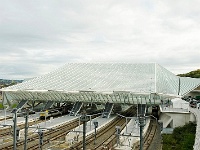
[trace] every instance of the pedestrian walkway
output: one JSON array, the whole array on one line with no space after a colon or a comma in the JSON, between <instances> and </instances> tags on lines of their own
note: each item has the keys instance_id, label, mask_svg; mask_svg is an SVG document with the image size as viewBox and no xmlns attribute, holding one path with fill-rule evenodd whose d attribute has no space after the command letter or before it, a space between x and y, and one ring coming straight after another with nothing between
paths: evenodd
<instances>
[{"instance_id":1,"label":"pedestrian walkway","mask_svg":"<svg viewBox=\"0 0 200 150\"><path fill-rule=\"evenodd\" d=\"M196 133L195 142L193 148L195 150L200 150L200 139L199 141L200 137L200 119L199 121L200 115L200 109L195 108L191 108L188 110L191 110L189 111L195 115L197 124L196 129Z\"/></svg>"}]
</instances>

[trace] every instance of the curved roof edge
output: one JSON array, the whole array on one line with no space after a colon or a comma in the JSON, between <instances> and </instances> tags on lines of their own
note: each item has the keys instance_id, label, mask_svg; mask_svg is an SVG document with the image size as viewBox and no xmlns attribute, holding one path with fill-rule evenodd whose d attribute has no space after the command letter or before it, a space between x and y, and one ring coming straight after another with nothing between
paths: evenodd
<instances>
[{"instance_id":1,"label":"curved roof edge","mask_svg":"<svg viewBox=\"0 0 200 150\"><path fill-rule=\"evenodd\" d=\"M158 93L162 95L170 95L183 96L193 90L200 85L200 79L196 79L183 77L179 77L174 74L163 67L155 63L142 63L138 64L124 63L69 63L60 68L45 75L37 77L16 85L11 86L6 88L0 89L2 91L8 92L23 91L35 91L39 92L46 91L53 91L74 92L85 91L108 92L119 91L137 93Z\"/></svg>"}]
</instances>

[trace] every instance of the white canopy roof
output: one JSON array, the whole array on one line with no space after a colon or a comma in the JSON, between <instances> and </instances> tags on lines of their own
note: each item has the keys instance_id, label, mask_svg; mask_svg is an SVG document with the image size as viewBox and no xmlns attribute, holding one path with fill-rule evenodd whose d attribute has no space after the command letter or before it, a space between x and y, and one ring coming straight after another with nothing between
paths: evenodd
<instances>
[{"instance_id":1,"label":"white canopy roof","mask_svg":"<svg viewBox=\"0 0 200 150\"><path fill-rule=\"evenodd\" d=\"M200 85L200 79L195 79L179 77L175 75L161 66L155 63L141 64L114 63L69 63L58 69L45 75L38 77L32 79L16 85L1 89L5 94L10 95L8 99L15 99L19 98L22 99L23 95L30 98L33 97L34 93L38 93L44 95L37 99L47 100L53 97L56 99L64 98L63 95L68 95L76 93L80 97L85 93L97 93L103 95L111 95L117 92L126 93L130 93L133 95L138 95L138 93L145 96L151 93L156 93L157 95L168 96L182 96L188 93ZM85 95L85 99L87 99L87 95ZM67 96L68 98L71 96Z\"/></svg>"}]
</instances>

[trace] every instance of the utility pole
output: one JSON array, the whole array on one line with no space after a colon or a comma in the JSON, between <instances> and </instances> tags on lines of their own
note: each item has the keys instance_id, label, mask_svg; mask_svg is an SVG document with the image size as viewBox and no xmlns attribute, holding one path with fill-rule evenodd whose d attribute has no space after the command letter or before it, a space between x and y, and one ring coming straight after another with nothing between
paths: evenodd
<instances>
[{"instance_id":1,"label":"utility pole","mask_svg":"<svg viewBox=\"0 0 200 150\"><path fill-rule=\"evenodd\" d=\"M27 136L28 132L27 134L28 130L28 122L29 110L27 108L25 116L25 137L24 150L26 150L27 144Z\"/></svg>"},{"instance_id":2,"label":"utility pole","mask_svg":"<svg viewBox=\"0 0 200 150\"><path fill-rule=\"evenodd\" d=\"M6 112L9 107L8 105L4 105L4 114L5 118L4 119L4 124L6 124Z\"/></svg>"},{"instance_id":3,"label":"utility pole","mask_svg":"<svg viewBox=\"0 0 200 150\"><path fill-rule=\"evenodd\" d=\"M14 113L13 120L14 125L13 126L13 150L16 150L16 146L17 136L17 109L15 109L17 108L13 109L12 113Z\"/></svg>"},{"instance_id":4,"label":"utility pole","mask_svg":"<svg viewBox=\"0 0 200 150\"><path fill-rule=\"evenodd\" d=\"M96 121L93 122L95 129L95 133L94 146L96 143L96 129L98 126L98 122Z\"/></svg>"},{"instance_id":5,"label":"utility pole","mask_svg":"<svg viewBox=\"0 0 200 150\"><path fill-rule=\"evenodd\" d=\"M45 128L35 127L31 127L31 126L28 128L33 128L38 130L38 133L37 131L39 138L39 149L42 150L43 140L44 138L44 134L45 130L55 130L51 128Z\"/></svg>"},{"instance_id":6,"label":"utility pole","mask_svg":"<svg viewBox=\"0 0 200 150\"><path fill-rule=\"evenodd\" d=\"M43 140L43 134L44 134L42 130L39 129L38 132L39 138L39 142L40 150L42 150Z\"/></svg>"},{"instance_id":7,"label":"utility pole","mask_svg":"<svg viewBox=\"0 0 200 150\"><path fill-rule=\"evenodd\" d=\"M86 150L86 125L88 120L89 122L89 118L90 117L86 116L86 111L83 111L83 113L81 117L80 116L80 121L83 122L83 150Z\"/></svg>"},{"instance_id":8,"label":"utility pole","mask_svg":"<svg viewBox=\"0 0 200 150\"><path fill-rule=\"evenodd\" d=\"M120 134L121 130L120 132L121 128L120 126L116 126L116 130L117 140L117 146L120 145Z\"/></svg>"},{"instance_id":9,"label":"utility pole","mask_svg":"<svg viewBox=\"0 0 200 150\"><path fill-rule=\"evenodd\" d=\"M145 125L145 121L144 123L145 119L145 117L140 116L139 119L140 133L140 150L143 150L143 129Z\"/></svg>"}]
</instances>

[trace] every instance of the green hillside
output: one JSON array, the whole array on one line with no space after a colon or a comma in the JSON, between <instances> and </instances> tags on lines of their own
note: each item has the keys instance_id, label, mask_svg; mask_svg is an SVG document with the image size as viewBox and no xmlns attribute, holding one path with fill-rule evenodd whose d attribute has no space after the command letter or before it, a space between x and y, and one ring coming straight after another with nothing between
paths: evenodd
<instances>
[{"instance_id":1,"label":"green hillside","mask_svg":"<svg viewBox=\"0 0 200 150\"><path fill-rule=\"evenodd\" d=\"M177 76L184 77L199 78L200 78L200 69L197 69L197 70L189 72L189 73L182 74L178 74Z\"/></svg>"}]
</instances>

